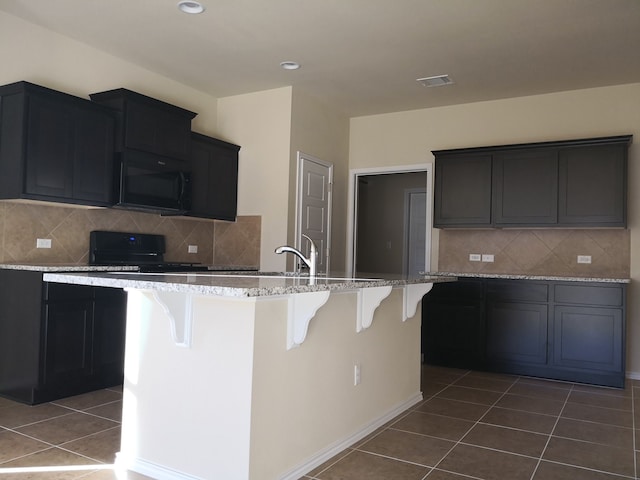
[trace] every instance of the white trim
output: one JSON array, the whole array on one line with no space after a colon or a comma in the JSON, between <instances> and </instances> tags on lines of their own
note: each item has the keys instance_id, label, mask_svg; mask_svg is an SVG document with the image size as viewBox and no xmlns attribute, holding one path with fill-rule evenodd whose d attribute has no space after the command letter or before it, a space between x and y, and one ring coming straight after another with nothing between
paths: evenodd
<instances>
[{"instance_id":1,"label":"white trim","mask_svg":"<svg viewBox=\"0 0 640 480\"><path fill-rule=\"evenodd\" d=\"M627 371L625 376L626 376L627 379L638 380L640 380L640 372L633 372Z\"/></svg>"},{"instance_id":2,"label":"white trim","mask_svg":"<svg viewBox=\"0 0 640 480\"><path fill-rule=\"evenodd\" d=\"M145 475L151 478L159 480L205 480L204 478L191 475L156 464L140 458L124 458L119 451L116 455L115 468L116 472L129 471Z\"/></svg>"},{"instance_id":3,"label":"white trim","mask_svg":"<svg viewBox=\"0 0 640 480\"><path fill-rule=\"evenodd\" d=\"M356 200L358 192L357 189L357 177L365 175L385 174L392 173L402 173L423 172L427 172L426 199L426 222L427 228L425 240L427 250L425 253L425 270L430 272L432 229L432 218L433 214L432 210L433 174L433 163L422 163L410 165L381 167L373 167L349 170L348 201L347 222L346 257L345 270L348 276L354 275L355 267L355 252L356 236L355 227L357 223Z\"/></svg>"},{"instance_id":4,"label":"white trim","mask_svg":"<svg viewBox=\"0 0 640 480\"><path fill-rule=\"evenodd\" d=\"M406 401L399 404L392 408L385 414L379 417L344 439L335 441L324 449L311 456L303 463L281 476L279 480L297 480L315 468L319 466L373 432L423 400L423 396L420 391L411 397Z\"/></svg>"}]
</instances>

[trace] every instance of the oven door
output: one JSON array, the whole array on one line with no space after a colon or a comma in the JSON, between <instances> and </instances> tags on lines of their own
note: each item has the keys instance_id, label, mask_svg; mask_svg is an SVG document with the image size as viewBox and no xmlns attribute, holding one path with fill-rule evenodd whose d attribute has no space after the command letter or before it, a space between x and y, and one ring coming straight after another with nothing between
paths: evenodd
<instances>
[{"instance_id":1,"label":"oven door","mask_svg":"<svg viewBox=\"0 0 640 480\"><path fill-rule=\"evenodd\" d=\"M185 167L182 162L142 152L132 151L126 151L121 154L120 164L118 169L117 188L116 197L118 201L116 207L173 214L181 214L187 212L190 208L191 177L189 172L185 171Z\"/></svg>"}]
</instances>

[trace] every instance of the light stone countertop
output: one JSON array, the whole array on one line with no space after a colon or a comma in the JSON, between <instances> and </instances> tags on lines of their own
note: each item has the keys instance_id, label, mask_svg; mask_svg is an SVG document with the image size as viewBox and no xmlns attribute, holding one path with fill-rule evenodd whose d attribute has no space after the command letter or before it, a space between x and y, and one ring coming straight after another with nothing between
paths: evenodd
<instances>
[{"instance_id":1,"label":"light stone countertop","mask_svg":"<svg viewBox=\"0 0 640 480\"><path fill-rule=\"evenodd\" d=\"M115 272L122 271L128 271L137 272L140 268L135 265L110 265L106 266L98 265L81 265L59 264L43 264L0 264L0 269L21 270L47 272L102 272L111 271ZM258 266L231 266L209 265L208 269L213 272L218 271L258 271Z\"/></svg>"},{"instance_id":2,"label":"light stone countertop","mask_svg":"<svg viewBox=\"0 0 640 480\"><path fill-rule=\"evenodd\" d=\"M383 275L366 278L346 278L332 273L330 277L319 275L313 279L308 276L296 276L289 274L267 273L254 274L248 273L217 273L213 272L175 273L144 273L124 271L120 272L54 272L44 273L43 280L49 282L120 288L131 288L232 297L255 297L274 296L319 291L346 291L369 287L392 286L400 287L405 285L456 281L454 276L421 276L413 278L405 278L398 276Z\"/></svg>"},{"instance_id":3,"label":"light stone countertop","mask_svg":"<svg viewBox=\"0 0 640 480\"><path fill-rule=\"evenodd\" d=\"M462 272L427 272L426 275L461 278L476 278L499 279L524 280L554 281L577 282L608 283L630 283L630 278L613 278L591 277L571 277L555 276L533 275L499 274L493 274Z\"/></svg>"}]
</instances>

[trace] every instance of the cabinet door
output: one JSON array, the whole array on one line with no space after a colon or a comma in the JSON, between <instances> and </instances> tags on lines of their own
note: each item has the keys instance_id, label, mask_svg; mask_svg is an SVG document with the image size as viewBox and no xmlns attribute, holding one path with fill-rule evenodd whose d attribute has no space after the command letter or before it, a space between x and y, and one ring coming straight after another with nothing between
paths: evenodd
<instances>
[{"instance_id":1,"label":"cabinet door","mask_svg":"<svg viewBox=\"0 0 640 480\"><path fill-rule=\"evenodd\" d=\"M37 95L29 95L28 100L28 121L26 146L25 189L25 194L67 198L72 197L72 166L74 122L72 109L68 108L61 102L51 98L42 97Z\"/></svg>"},{"instance_id":2,"label":"cabinet door","mask_svg":"<svg viewBox=\"0 0 640 480\"><path fill-rule=\"evenodd\" d=\"M627 183L626 179L627 157L627 145L601 145L595 146L568 148L560 150L559 159L559 223L563 225L604 226L613 226L626 227Z\"/></svg>"},{"instance_id":3,"label":"cabinet door","mask_svg":"<svg viewBox=\"0 0 640 480\"><path fill-rule=\"evenodd\" d=\"M423 299L422 320L422 346L425 362L448 366L464 368L482 368L484 359L485 326L483 318L482 281L462 279L456 282L435 284L432 289Z\"/></svg>"},{"instance_id":4,"label":"cabinet door","mask_svg":"<svg viewBox=\"0 0 640 480\"><path fill-rule=\"evenodd\" d=\"M599 373L606 372L619 373L624 371L624 332L623 313L622 309L579 306L567 306L561 305L555 307L553 325L554 342L553 349L553 366L563 367Z\"/></svg>"},{"instance_id":5,"label":"cabinet door","mask_svg":"<svg viewBox=\"0 0 640 480\"><path fill-rule=\"evenodd\" d=\"M190 120L163 110L163 109L130 100L127 104L125 119L125 147L136 149L182 160L188 160L190 152Z\"/></svg>"},{"instance_id":6,"label":"cabinet door","mask_svg":"<svg viewBox=\"0 0 640 480\"><path fill-rule=\"evenodd\" d=\"M518 152L506 152L493 155L493 219L495 225L524 225L531 226L557 224L558 180L558 168L557 151L543 149Z\"/></svg>"},{"instance_id":7,"label":"cabinet door","mask_svg":"<svg viewBox=\"0 0 640 480\"><path fill-rule=\"evenodd\" d=\"M108 113L88 108L76 108L73 164L73 191L72 195L74 199L90 202L95 205L112 205L112 196L114 153L114 135L115 119Z\"/></svg>"},{"instance_id":8,"label":"cabinet door","mask_svg":"<svg viewBox=\"0 0 640 480\"><path fill-rule=\"evenodd\" d=\"M94 324L93 347L93 373L100 378L100 383L107 385L112 385L122 382L124 366L124 354L126 319L126 303L127 295L123 290L111 288L94 288Z\"/></svg>"},{"instance_id":9,"label":"cabinet door","mask_svg":"<svg viewBox=\"0 0 640 480\"><path fill-rule=\"evenodd\" d=\"M505 364L513 368L517 364L524 364L545 365L547 361L547 329L548 309L547 304L488 302L486 315L487 331L487 363L492 364Z\"/></svg>"},{"instance_id":10,"label":"cabinet door","mask_svg":"<svg viewBox=\"0 0 640 480\"><path fill-rule=\"evenodd\" d=\"M492 160L491 155L460 154L456 155L436 156L435 173L434 224L436 228L444 227L487 226L491 225L491 182Z\"/></svg>"},{"instance_id":11,"label":"cabinet door","mask_svg":"<svg viewBox=\"0 0 640 480\"><path fill-rule=\"evenodd\" d=\"M69 302L50 302L45 305L44 320L44 366L43 384L49 388L55 385L67 388L69 384L79 384L92 375L92 349L91 345L93 332L92 317L92 303L89 299Z\"/></svg>"},{"instance_id":12,"label":"cabinet door","mask_svg":"<svg viewBox=\"0 0 640 480\"><path fill-rule=\"evenodd\" d=\"M192 136L191 156L192 184L192 206L188 215L225 220L235 221L237 212L238 155L239 147L231 144L198 134Z\"/></svg>"}]
</instances>

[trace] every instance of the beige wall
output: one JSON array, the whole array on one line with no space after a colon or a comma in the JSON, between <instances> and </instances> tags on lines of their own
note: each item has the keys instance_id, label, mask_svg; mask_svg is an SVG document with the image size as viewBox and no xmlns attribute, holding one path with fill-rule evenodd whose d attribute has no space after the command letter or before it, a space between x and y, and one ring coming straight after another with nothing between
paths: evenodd
<instances>
[{"instance_id":1,"label":"beige wall","mask_svg":"<svg viewBox=\"0 0 640 480\"><path fill-rule=\"evenodd\" d=\"M289 244L294 245L297 161L297 151L334 164L334 181L331 232L331 249L330 270L342 270L345 260L346 212L346 200L348 169L349 119L316 98L294 89L293 93L289 196L289 210L287 240Z\"/></svg>"},{"instance_id":2,"label":"beige wall","mask_svg":"<svg viewBox=\"0 0 640 480\"><path fill-rule=\"evenodd\" d=\"M287 243L287 235L291 122L291 106L292 90L290 86L278 89L218 99L218 127L221 135L242 146L239 156L238 207L238 215L262 215L261 267L262 271L285 271L285 255L276 255L274 251L276 247Z\"/></svg>"},{"instance_id":3,"label":"beige wall","mask_svg":"<svg viewBox=\"0 0 640 480\"><path fill-rule=\"evenodd\" d=\"M198 91L132 63L127 62L103 52L7 14L0 12L0 85L24 80L85 98L91 93L117 88L127 88L198 113L193 122L193 128L199 132L212 134L216 134L216 98Z\"/></svg>"},{"instance_id":4,"label":"beige wall","mask_svg":"<svg viewBox=\"0 0 640 480\"><path fill-rule=\"evenodd\" d=\"M430 150L568 139L627 134L634 134L636 143L629 150L629 196L628 221L630 233L630 271L632 282L628 291L627 336L627 373L640 377L640 320L640 290L636 283L640 278L640 211L639 204L640 164L640 83L510 99L355 118L351 119L350 148L350 169L419 163L434 161ZM434 230L432 257L433 269L437 268L438 230Z\"/></svg>"}]
</instances>

